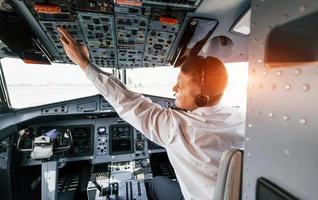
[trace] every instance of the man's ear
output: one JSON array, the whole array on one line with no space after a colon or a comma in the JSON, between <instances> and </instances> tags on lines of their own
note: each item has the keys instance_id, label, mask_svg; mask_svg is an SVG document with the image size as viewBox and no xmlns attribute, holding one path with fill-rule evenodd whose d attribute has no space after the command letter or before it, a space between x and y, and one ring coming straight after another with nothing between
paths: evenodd
<instances>
[{"instance_id":1,"label":"man's ear","mask_svg":"<svg viewBox=\"0 0 318 200\"><path fill-rule=\"evenodd\" d=\"M208 95L204 95L200 94L201 95L197 95L195 99L195 102L197 106L202 107L206 106L209 102L210 97Z\"/></svg>"}]
</instances>

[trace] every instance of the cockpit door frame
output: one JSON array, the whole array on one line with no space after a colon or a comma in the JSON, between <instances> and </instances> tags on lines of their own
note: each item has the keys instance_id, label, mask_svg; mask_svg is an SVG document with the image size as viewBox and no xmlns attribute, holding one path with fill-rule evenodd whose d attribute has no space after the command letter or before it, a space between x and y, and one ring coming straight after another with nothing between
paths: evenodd
<instances>
[{"instance_id":1,"label":"cockpit door frame","mask_svg":"<svg viewBox=\"0 0 318 200\"><path fill-rule=\"evenodd\" d=\"M9 98L9 94L8 92L6 83L2 67L1 60L0 58L0 113L8 112L9 111L11 107L11 103Z\"/></svg>"}]
</instances>

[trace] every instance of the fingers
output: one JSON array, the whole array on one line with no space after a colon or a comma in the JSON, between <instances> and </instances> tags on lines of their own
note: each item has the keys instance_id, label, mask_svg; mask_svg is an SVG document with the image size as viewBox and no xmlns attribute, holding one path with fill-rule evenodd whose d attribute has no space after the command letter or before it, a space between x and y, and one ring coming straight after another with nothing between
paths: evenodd
<instances>
[{"instance_id":1,"label":"fingers","mask_svg":"<svg viewBox=\"0 0 318 200\"><path fill-rule=\"evenodd\" d=\"M64 46L68 44L69 44L65 37L63 36L61 36L60 39L61 41Z\"/></svg>"},{"instance_id":2,"label":"fingers","mask_svg":"<svg viewBox=\"0 0 318 200\"><path fill-rule=\"evenodd\" d=\"M65 39L66 43L75 43L75 42L71 35L64 29L60 27L58 27L58 29L61 34Z\"/></svg>"},{"instance_id":3,"label":"fingers","mask_svg":"<svg viewBox=\"0 0 318 200\"><path fill-rule=\"evenodd\" d=\"M69 45L63 36L61 38L61 42L65 51L66 55L70 58L72 57L70 49L69 50Z\"/></svg>"},{"instance_id":4,"label":"fingers","mask_svg":"<svg viewBox=\"0 0 318 200\"><path fill-rule=\"evenodd\" d=\"M61 42L65 51L69 50L68 49L68 44L64 41L62 37L61 38Z\"/></svg>"}]
</instances>

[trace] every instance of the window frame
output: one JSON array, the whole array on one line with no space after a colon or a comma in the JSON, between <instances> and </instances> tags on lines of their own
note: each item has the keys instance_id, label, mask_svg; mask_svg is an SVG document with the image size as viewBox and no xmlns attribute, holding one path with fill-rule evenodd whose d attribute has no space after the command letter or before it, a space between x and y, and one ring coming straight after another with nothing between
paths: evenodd
<instances>
[{"instance_id":1,"label":"window frame","mask_svg":"<svg viewBox=\"0 0 318 200\"><path fill-rule=\"evenodd\" d=\"M251 12L251 7L249 6L238 18L233 24L230 28L230 32L233 34L245 37L248 37L250 35L251 29L251 20L250 23L250 32L248 34L244 34L240 32L234 31L234 29L237 25L237 24L241 22L242 19L246 16L248 12Z\"/></svg>"},{"instance_id":2,"label":"window frame","mask_svg":"<svg viewBox=\"0 0 318 200\"><path fill-rule=\"evenodd\" d=\"M6 112L11 109L11 104L8 91L6 82L2 67L1 58L0 61L0 113Z\"/></svg>"}]
</instances>

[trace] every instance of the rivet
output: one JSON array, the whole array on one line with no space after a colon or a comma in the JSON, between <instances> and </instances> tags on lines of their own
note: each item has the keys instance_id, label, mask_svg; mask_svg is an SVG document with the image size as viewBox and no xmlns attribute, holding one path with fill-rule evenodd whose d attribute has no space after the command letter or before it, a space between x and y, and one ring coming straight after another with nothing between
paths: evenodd
<instances>
[{"instance_id":1,"label":"rivet","mask_svg":"<svg viewBox=\"0 0 318 200\"><path fill-rule=\"evenodd\" d=\"M296 69L293 73L296 75L300 75L301 74L301 70L300 69Z\"/></svg>"},{"instance_id":2,"label":"rivet","mask_svg":"<svg viewBox=\"0 0 318 200\"><path fill-rule=\"evenodd\" d=\"M299 9L300 12L303 12L307 10L307 5L301 5Z\"/></svg>"},{"instance_id":3,"label":"rivet","mask_svg":"<svg viewBox=\"0 0 318 200\"><path fill-rule=\"evenodd\" d=\"M255 37L253 40L255 42L259 41L257 40L259 39Z\"/></svg>"},{"instance_id":4,"label":"rivet","mask_svg":"<svg viewBox=\"0 0 318 200\"><path fill-rule=\"evenodd\" d=\"M283 116L283 120L288 121L289 120L289 116L285 115Z\"/></svg>"},{"instance_id":5,"label":"rivet","mask_svg":"<svg viewBox=\"0 0 318 200\"><path fill-rule=\"evenodd\" d=\"M290 155L290 152L288 150L284 150L284 154L289 155Z\"/></svg>"},{"instance_id":6,"label":"rivet","mask_svg":"<svg viewBox=\"0 0 318 200\"><path fill-rule=\"evenodd\" d=\"M277 71L276 74L278 76L282 76L282 71Z\"/></svg>"},{"instance_id":7,"label":"rivet","mask_svg":"<svg viewBox=\"0 0 318 200\"><path fill-rule=\"evenodd\" d=\"M259 5L256 5L254 8L254 10L258 10L259 9Z\"/></svg>"},{"instance_id":8,"label":"rivet","mask_svg":"<svg viewBox=\"0 0 318 200\"><path fill-rule=\"evenodd\" d=\"M307 124L307 120L303 118L302 118L299 120L300 124L305 125Z\"/></svg>"},{"instance_id":9,"label":"rivet","mask_svg":"<svg viewBox=\"0 0 318 200\"><path fill-rule=\"evenodd\" d=\"M247 183L247 184L250 188L251 184L251 183Z\"/></svg>"},{"instance_id":10,"label":"rivet","mask_svg":"<svg viewBox=\"0 0 318 200\"><path fill-rule=\"evenodd\" d=\"M303 91L308 91L310 87L309 86L308 84L303 84L301 88Z\"/></svg>"},{"instance_id":11,"label":"rivet","mask_svg":"<svg viewBox=\"0 0 318 200\"><path fill-rule=\"evenodd\" d=\"M252 24L253 27L256 27L256 23L254 21Z\"/></svg>"},{"instance_id":12,"label":"rivet","mask_svg":"<svg viewBox=\"0 0 318 200\"><path fill-rule=\"evenodd\" d=\"M249 171L249 168L247 167L246 166L245 171Z\"/></svg>"},{"instance_id":13,"label":"rivet","mask_svg":"<svg viewBox=\"0 0 318 200\"><path fill-rule=\"evenodd\" d=\"M252 124L248 124L248 127L251 128L254 126Z\"/></svg>"},{"instance_id":14,"label":"rivet","mask_svg":"<svg viewBox=\"0 0 318 200\"><path fill-rule=\"evenodd\" d=\"M261 47L264 47L264 43L260 43L259 46L259 47L263 48Z\"/></svg>"},{"instance_id":15,"label":"rivet","mask_svg":"<svg viewBox=\"0 0 318 200\"><path fill-rule=\"evenodd\" d=\"M248 152L247 155L250 159L251 155L250 152L249 154Z\"/></svg>"},{"instance_id":16,"label":"rivet","mask_svg":"<svg viewBox=\"0 0 318 200\"><path fill-rule=\"evenodd\" d=\"M263 71L262 73L263 75L267 75L268 72L267 71Z\"/></svg>"},{"instance_id":17,"label":"rivet","mask_svg":"<svg viewBox=\"0 0 318 200\"><path fill-rule=\"evenodd\" d=\"M245 193L244 196L246 198L249 196Z\"/></svg>"},{"instance_id":18,"label":"rivet","mask_svg":"<svg viewBox=\"0 0 318 200\"><path fill-rule=\"evenodd\" d=\"M264 61L262 59L258 59L258 62L261 63Z\"/></svg>"},{"instance_id":19,"label":"rivet","mask_svg":"<svg viewBox=\"0 0 318 200\"><path fill-rule=\"evenodd\" d=\"M250 138L247 137L245 140L248 142L250 141Z\"/></svg>"},{"instance_id":20,"label":"rivet","mask_svg":"<svg viewBox=\"0 0 318 200\"><path fill-rule=\"evenodd\" d=\"M291 85L290 84L286 84L284 87L285 90L290 90L291 89Z\"/></svg>"},{"instance_id":21,"label":"rivet","mask_svg":"<svg viewBox=\"0 0 318 200\"><path fill-rule=\"evenodd\" d=\"M256 72L256 70L255 69L251 69L250 72L251 74L255 74Z\"/></svg>"},{"instance_id":22,"label":"rivet","mask_svg":"<svg viewBox=\"0 0 318 200\"><path fill-rule=\"evenodd\" d=\"M282 17L284 19L288 18L288 14L286 13L284 13Z\"/></svg>"},{"instance_id":23,"label":"rivet","mask_svg":"<svg viewBox=\"0 0 318 200\"><path fill-rule=\"evenodd\" d=\"M267 115L272 118L273 116L274 118L275 114L271 112Z\"/></svg>"},{"instance_id":24,"label":"rivet","mask_svg":"<svg viewBox=\"0 0 318 200\"><path fill-rule=\"evenodd\" d=\"M258 115L262 115L262 114L261 110L259 113L258 111Z\"/></svg>"},{"instance_id":25,"label":"rivet","mask_svg":"<svg viewBox=\"0 0 318 200\"><path fill-rule=\"evenodd\" d=\"M275 90L277 87L277 85L276 84L272 84L271 89Z\"/></svg>"},{"instance_id":26,"label":"rivet","mask_svg":"<svg viewBox=\"0 0 318 200\"><path fill-rule=\"evenodd\" d=\"M241 53L238 55L243 56L244 56L244 53Z\"/></svg>"}]
</instances>

